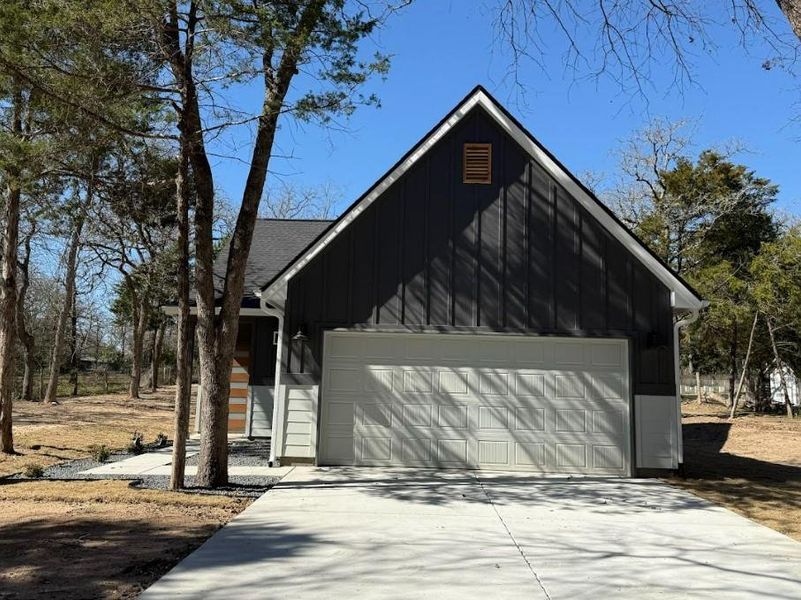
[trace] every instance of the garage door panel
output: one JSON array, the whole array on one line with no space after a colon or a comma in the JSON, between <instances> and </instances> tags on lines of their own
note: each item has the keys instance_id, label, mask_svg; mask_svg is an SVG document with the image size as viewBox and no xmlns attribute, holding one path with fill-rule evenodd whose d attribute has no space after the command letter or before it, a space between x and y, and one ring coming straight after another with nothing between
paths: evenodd
<instances>
[{"instance_id":1,"label":"garage door panel","mask_svg":"<svg viewBox=\"0 0 801 600\"><path fill-rule=\"evenodd\" d=\"M592 445L593 459L592 467L599 470L612 471L623 469L625 460L623 453L619 447L611 445Z\"/></svg>"},{"instance_id":2,"label":"garage door panel","mask_svg":"<svg viewBox=\"0 0 801 600\"><path fill-rule=\"evenodd\" d=\"M433 385L434 371L426 368L417 368L413 369L404 369L400 371L400 392L407 394L431 394L433 391Z\"/></svg>"},{"instance_id":3,"label":"garage door panel","mask_svg":"<svg viewBox=\"0 0 801 600\"><path fill-rule=\"evenodd\" d=\"M426 466L431 464L433 459L432 452L432 440L429 438L420 438L400 438L401 450L400 462L403 464L418 465Z\"/></svg>"},{"instance_id":4,"label":"garage door panel","mask_svg":"<svg viewBox=\"0 0 801 600\"><path fill-rule=\"evenodd\" d=\"M471 373L464 371L449 369L437 369L437 392L451 396L465 396L469 393L471 384Z\"/></svg>"},{"instance_id":5,"label":"garage door panel","mask_svg":"<svg viewBox=\"0 0 801 600\"><path fill-rule=\"evenodd\" d=\"M326 438L326 458L334 464L353 464L355 457L355 438L351 436L338 436L333 432L329 432Z\"/></svg>"},{"instance_id":6,"label":"garage door panel","mask_svg":"<svg viewBox=\"0 0 801 600\"><path fill-rule=\"evenodd\" d=\"M627 363L624 341L434 334L406 334L338 333L326 335L323 384L323 419L321 427L321 463L326 464L399 465L627 475L630 461ZM363 340L360 344L330 344L341 336ZM348 356L335 354L341 348Z\"/></svg>"},{"instance_id":7,"label":"garage door panel","mask_svg":"<svg viewBox=\"0 0 801 600\"><path fill-rule=\"evenodd\" d=\"M361 439L361 460L366 463L380 464L384 464L392 460L392 438L381 436L363 436Z\"/></svg>"},{"instance_id":8,"label":"garage door panel","mask_svg":"<svg viewBox=\"0 0 801 600\"><path fill-rule=\"evenodd\" d=\"M546 432L546 407L517 407L515 410L515 422L514 427L515 431Z\"/></svg>"},{"instance_id":9,"label":"garage door panel","mask_svg":"<svg viewBox=\"0 0 801 600\"><path fill-rule=\"evenodd\" d=\"M457 404L449 406L440 404L437 408L438 415L437 424L439 428L465 429L468 427L469 415L469 406Z\"/></svg>"},{"instance_id":10,"label":"garage door panel","mask_svg":"<svg viewBox=\"0 0 801 600\"><path fill-rule=\"evenodd\" d=\"M392 404L386 403L365 403L360 405L361 419L361 423L364 428L382 428L389 429L392 425Z\"/></svg>"},{"instance_id":11,"label":"garage door panel","mask_svg":"<svg viewBox=\"0 0 801 600\"><path fill-rule=\"evenodd\" d=\"M466 438L458 439L441 439L437 440L437 452L436 461L439 465L448 466L464 466L468 464L468 442Z\"/></svg>"},{"instance_id":12,"label":"garage door panel","mask_svg":"<svg viewBox=\"0 0 801 600\"><path fill-rule=\"evenodd\" d=\"M510 462L509 450L510 442L505 440L486 440L480 439L478 442L478 461L481 466L492 466L500 468L507 467Z\"/></svg>"},{"instance_id":13,"label":"garage door panel","mask_svg":"<svg viewBox=\"0 0 801 600\"><path fill-rule=\"evenodd\" d=\"M478 406L478 431L497 430L507 431L510 427L509 420L509 409L503 406Z\"/></svg>"},{"instance_id":14,"label":"garage door panel","mask_svg":"<svg viewBox=\"0 0 801 600\"><path fill-rule=\"evenodd\" d=\"M367 392L376 393L387 393L391 394L394 390L393 379L394 381L394 371L392 368L372 367L365 368L363 390Z\"/></svg>"},{"instance_id":15,"label":"garage door panel","mask_svg":"<svg viewBox=\"0 0 801 600\"><path fill-rule=\"evenodd\" d=\"M479 373L478 378L479 384L478 389L478 393L483 396L505 396L509 395L509 383L510 375L508 371L484 370Z\"/></svg>"},{"instance_id":16,"label":"garage door panel","mask_svg":"<svg viewBox=\"0 0 801 600\"><path fill-rule=\"evenodd\" d=\"M515 380L514 395L517 397L545 397L546 393L546 379L547 375L543 373L517 372L515 375Z\"/></svg>"},{"instance_id":17,"label":"garage door panel","mask_svg":"<svg viewBox=\"0 0 801 600\"><path fill-rule=\"evenodd\" d=\"M587 411L582 408L559 408L554 411L554 432L559 433L587 433Z\"/></svg>"},{"instance_id":18,"label":"garage door panel","mask_svg":"<svg viewBox=\"0 0 801 600\"><path fill-rule=\"evenodd\" d=\"M515 442L515 465L522 468L533 468L536 470L545 470L548 464L546 457L546 444L542 442Z\"/></svg>"},{"instance_id":19,"label":"garage door panel","mask_svg":"<svg viewBox=\"0 0 801 600\"><path fill-rule=\"evenodd\" d=\"M585 346L581 341L569 342L560 341L555 343L553 347L553 364L557 366L573 365L582 367L585 363Z\"/></svg>"}]
</instances>

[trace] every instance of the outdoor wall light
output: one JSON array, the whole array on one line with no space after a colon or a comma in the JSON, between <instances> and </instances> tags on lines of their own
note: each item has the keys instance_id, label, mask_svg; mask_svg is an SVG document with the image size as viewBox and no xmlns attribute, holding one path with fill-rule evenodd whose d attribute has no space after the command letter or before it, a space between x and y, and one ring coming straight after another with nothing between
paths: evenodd
<instances>
[{"instance_id":1,"label":"outdoor wall light","mask_svg":"<svg viewBox=\"0 0 801 600\"><path fill-rule=\"evenodd\" d=\"M299 325L297 332L292 338L292 343L293 349L297 352L297 356L299 364L299 372L303 374L305 367L305 346L309 339L303 330L303 326Z\"/></svg>"}]
</instances>

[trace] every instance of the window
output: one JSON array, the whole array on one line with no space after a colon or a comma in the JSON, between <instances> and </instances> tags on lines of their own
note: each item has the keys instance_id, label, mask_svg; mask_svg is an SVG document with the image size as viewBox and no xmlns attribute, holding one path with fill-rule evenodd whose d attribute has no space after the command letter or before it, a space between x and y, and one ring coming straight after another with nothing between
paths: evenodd
<instances>
[{"instance_id":1,"label":"window","mask_svg":"<svg viewBox=\"0 0 801 600\"><path fill-rule=\"evenodd\" d=\"M463 150L463 183L470 184L490 184L492 171L492 146L488 143L465 143Z\"/></svg>"}]
</instances>

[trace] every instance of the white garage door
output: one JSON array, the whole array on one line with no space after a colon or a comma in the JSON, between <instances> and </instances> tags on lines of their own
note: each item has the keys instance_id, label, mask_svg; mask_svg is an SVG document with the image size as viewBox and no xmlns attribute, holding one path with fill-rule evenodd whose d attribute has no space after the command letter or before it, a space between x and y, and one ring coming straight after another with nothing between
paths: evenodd
<instances>
[{"instance_id":1,"label":"white garage door","mask_svg":"<svg viewBox=\"0 0 801 600\"><path fill-rule=\"evenodd\" d=\"M325 336L320 463L331 465L390 465L629 475L629 421L628 362L625 341L511 336L424 334L386 334L359 332L329 332Z\"/></svg>"}]
</instances>

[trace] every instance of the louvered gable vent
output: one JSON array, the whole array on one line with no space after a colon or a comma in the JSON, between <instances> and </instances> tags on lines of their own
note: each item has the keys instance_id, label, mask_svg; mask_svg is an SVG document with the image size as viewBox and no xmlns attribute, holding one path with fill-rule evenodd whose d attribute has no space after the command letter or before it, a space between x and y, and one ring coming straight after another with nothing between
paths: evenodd
<instances>
[{"instance_id":1,"label":"louvered gable vent","mask_svg":"<svg viewBox=\"0 0 801 600\"><path fill-rule=\"evenodd\" d=\"M463 150L463 183L468 184L491 184L492 160L492 146L488 143L465 143Z\"/></svg>"}]
</instances>

